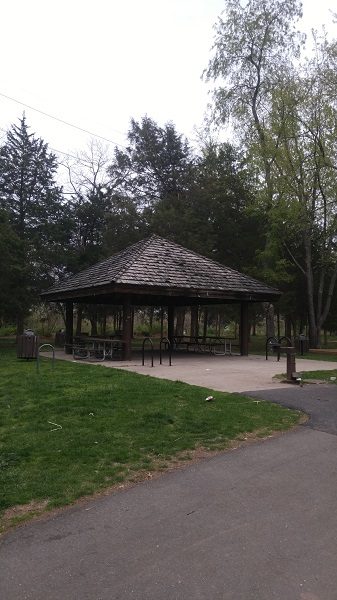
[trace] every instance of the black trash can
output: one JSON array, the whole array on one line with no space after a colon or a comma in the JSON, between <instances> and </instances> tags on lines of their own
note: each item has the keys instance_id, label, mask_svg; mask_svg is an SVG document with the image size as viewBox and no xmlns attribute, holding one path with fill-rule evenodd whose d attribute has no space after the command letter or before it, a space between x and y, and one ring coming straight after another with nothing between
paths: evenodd
<instances>
[{"instance_id":1,"label":"black trash can","mask_svg":"<svg viewBox=\"0 0 337 600\"><path fill-rule=\"evenodd\" d=\"M309 351L309 338L304 334L300 334L297 339L297 342L298 350L301 356L302 356Z\"/></svg>"},{"instance_id":2,"label":"black trash can","mask_svg":"<svg viewBox=\"0 0 337 600\"><path fill-rule=\"evenodd\" d=\"M38 338L32 330L26 329L22 335L17 336L16 342L17 350L17 358L32 359L36 359L38 351Z\"/></svg>"},{"instance_id":3,"label":"black trash can","mask_svg":"<svg viewBox=\"0 0 337 600\"><path fill-rule=\"evenodd\" d=\"M61 330L61 331L56 332L55 336L55 340L54 343L55 347L61 347L63 348L65 344L65 332Z\"/></svg>"}]
</instances>

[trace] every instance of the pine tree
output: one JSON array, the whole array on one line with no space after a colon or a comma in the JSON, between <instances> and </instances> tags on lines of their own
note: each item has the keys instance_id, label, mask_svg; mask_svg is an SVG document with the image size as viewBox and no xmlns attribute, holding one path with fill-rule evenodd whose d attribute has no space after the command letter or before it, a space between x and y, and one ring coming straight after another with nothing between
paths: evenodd
<instances>
[{"instance_id":1,"label":"pine tree","mask_svg":"<svg viewBox=\"0 0 337 600\"><path fill-rule=\"evenodd\" d=\"M57 163L56 156L48 150L48 144L30 132L24 114L17 125L13 124L7 133L7 138L0 150L0 207L7 216L10 227L20 241L21 268L17 269L16 289L22 288L26 290L25 301L20 301L17 313L17 321L18 331L22 330L24 317L31 305L32 299L37 297L44 280L48 279L57 254L64 246L64 239L62 191L56 182ZM29 281L23 275L27 270L28 265L30 270Z\"/></svg>"}]
</instances>

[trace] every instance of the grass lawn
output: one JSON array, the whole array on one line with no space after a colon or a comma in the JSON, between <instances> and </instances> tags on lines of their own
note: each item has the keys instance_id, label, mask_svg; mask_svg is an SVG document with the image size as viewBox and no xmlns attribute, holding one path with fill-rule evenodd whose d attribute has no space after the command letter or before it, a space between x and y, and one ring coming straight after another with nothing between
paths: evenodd
<instances>
[{"instance_id":1,"label":"grass lawn","mask_svg":"<svg viewBox=\"0 0 337 600\"><path fill-rule=\"evenodd\" d=\"M311 352L311 353L304 354L303 357L299 355L296 356L296 359L306 359L317 360L322 361L337 362L337 355L335 354L324 354Z\"/></svg>"},{"instance_id":2,"label":"grass lawn","mask_svg":"<svg viewBox=\"0 0 337 600\"><path fill-rule=\"evenodd\" d=\"M331 370L323 370L311 371L303 372L302 375L302 379L307 380L309 379L326 381L329 383L337 384L337 369L333 369ZM331 379L331 378L335 378L336 379Z\"/></svg>"},{"instance_id":3,"label":"grass lawn","mask_svg":"<svg viewBox=\"0 0 337 600\"><path fill-rule=\"evenodd\" d=\"M298 421L300 414L266 402L259 402L239 395L216 392L182 383L163 380L94 365L57 362L53 372L50 359L42 359L40 374L36 372L36 362L16 359L14 348L3 343L0 347L0 529L47 509L68 504L85 495L89 495L122 482L138 478L151 471L166 468L173 458L191 459L193 450L200 448L212 450L224 449L234 440L243 440L247 434L263 437L276 430L287 429ZM215 402L205 402L205 397L211 394L215 397Z\"/></svg>"},{"instance_id":4,"label":"grass lawn","mask_svg":"<svg viewBox=\"0 0 337 600\"><path fill-rule=\"evenodd\" d=\"M259 336L251 336L249 346L249 353L252 354L265 355L266 336L257 335ZM297 359L306 359L337 362L337 354L331 354L308 352L303 355L303 357L298 354L296 356ZM337 348L337 342L335 338L331 338L331 340L329 344L329 348L336 350Z\"/></svg>"}]
</instances>

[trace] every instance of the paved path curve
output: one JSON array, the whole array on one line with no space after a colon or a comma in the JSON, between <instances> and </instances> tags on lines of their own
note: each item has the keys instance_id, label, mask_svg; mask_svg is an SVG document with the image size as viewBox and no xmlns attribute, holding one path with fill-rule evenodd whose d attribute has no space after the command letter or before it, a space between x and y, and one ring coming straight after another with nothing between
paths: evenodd
<instances>
[{"instance_id":1,"label":"paved path curve","mask_svg":"<svg viewBox=\"0 0 337 600\"><path fill-rule=\"evenodd\" d=\"M30 524L6 535L0 544L0 598L6 600L236 600L337 600L337 436L302 425L297 429L278 437L234 450L139 485L129 490L74 507L48 519ZM283 403L286 399L275 396L275 389L272 399ZM332 406L335 396L322 401ZM336 389L332 386L324 394L335 394ZM286 403L290 402L295 388L291 388Z\"/></svg>"},{"instance_id":2,"label":"paved path curve","mask_svg":"<svg viewBox=\"0 0 337 600\"><path fill-rule=\"evenodd\" d=\"M310 418L307 424L311 428L337 435L337 385L333 384L304 384L304 387L288 385L286 388L272 390L268 389L264 390L245 392L246 395L271 401L287 407L299 409L308 414Z\"/></svg>"}]
</instances>

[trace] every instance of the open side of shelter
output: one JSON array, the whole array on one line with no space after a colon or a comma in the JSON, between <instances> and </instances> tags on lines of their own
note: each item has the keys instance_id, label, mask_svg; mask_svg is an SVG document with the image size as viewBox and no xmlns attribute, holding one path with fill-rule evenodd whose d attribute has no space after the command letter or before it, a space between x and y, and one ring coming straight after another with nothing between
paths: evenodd
<instances>
[{"instance_id":1,"label":"open side of shelter","mask_svg":"<svg viewBox=\"0 0 337 600\"><path fill-rule=\"evenodd\" d=\"M123 305L123 359L128 361L131 357L132 323L132 310L134 306L149 306L166 307L168 316L168 338L172 344L174 337L174 320L176 307L189 306L195 311L201 306L240 303L240 355L248 355L249 324L248 319L248 307L251 302L275 302L281 295L279 291L259 281L156 235L152 236L134 244L112 256L54 285L40 296L48 302L64 302L66 313L66 351L70 352L73 341L73 303Z\"/></svg>"}]
</instances>

